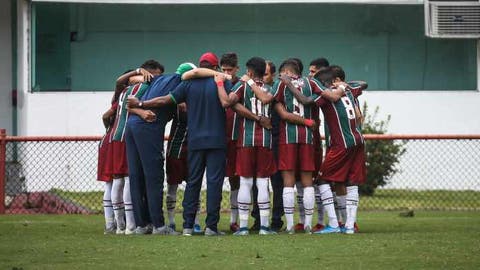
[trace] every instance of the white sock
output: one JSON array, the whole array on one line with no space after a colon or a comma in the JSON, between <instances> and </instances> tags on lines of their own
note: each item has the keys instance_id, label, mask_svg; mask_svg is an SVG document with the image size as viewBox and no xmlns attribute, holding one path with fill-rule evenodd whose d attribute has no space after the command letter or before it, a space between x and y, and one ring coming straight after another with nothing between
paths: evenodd
<instances>
[{"instance_id":1,"label":"white sock","mask_svg":"<svg viewBox=\"0 0 480 270\"><path fill-rule=\"evenodd\" d=\"M123 195L124 181L123 177L121 178L113 179L112 190L111 196L113 209L116 223L118 228L122 230L126 229L125 228L125 211L123 199Z\"/></svg>"},{"instance_id":2,"label":"white sock","mask_svg":"<svg viewBox=\"0 0 480 270\"><path fill-rule=\"evenodd\" d=\"M283 190L283 199L284 211L287 223L287 230L292 230L294 225L294 209L295 211L294 205L295 197L294 192L294 188L292 187L284 187Z\"/></svg>"},{"instance_id":3,"label":"white sock","mask_svg":"<svg viewBox=\"0 0 480 270\"><path fill-rule=\"evenodd\" d=\"M305 217L304 198L304 190L303 186L301 182L297 181L295 185L296 185L297 193L297 197L296 195L297 200L297 204L299 215L299 223L304 224L305 222Z\"/></svg>"},{"instance_id":4,"label":"white sock","mask_svg":"<svg viewBox=\"0 0 480 270\"><path fill-rule=\"evenodd\" d=\"M339 222L345 223L346 221L346 195L342 195L338 196L338 194L335 198L336 202L336 211Z\"/></svg>"},{"instance_id":5,"label":"white sock","mask_svg":"<svg viewBox=\"0 0 480 270\"><path fill-rule=\"evenodd\" d=\"M348 186L347 188L346 203L346 210L347 216L345 224L345 228L353 229L354 228L354 224L356 220L358 206L359 200L358 186Z\"/></svg>"},{"instance_id":6,"label":"white sock","mask_svg":"<svg viewBox=\"0 0 480 270\"><path fill-rule=\"evenodd\" d=\"M304 188L304 199L305 223L304 223L306 228L308 226L311 230L312 226L312 220L314 209L315 201L314 188L311 186Z\"/></svg>"},{"instance_id":7,"label":"white sock","mask_svg":"<svg viewBox=\"0 0 480 270\"><path fill-rule=\"evenodd\" d=\"M257 199L260 215L260 225L264 227L269 227L270 207L270 196L268 186L269 188L269 178L257 178L256 183L257 188L258 190L258 194Z\"/></svg>"},{"instance_id":8,"label":"white sock","mask_svg":"<svg viewBox=\"0 0 480 270\"><path fill-rule=\"evenodd\" d=\"M123 194L123 198L125 207L126 227L130 230L134 230L136 227L135 219L134 218L133 207L130 190L130 184L129 177L125 177L125 179Z\"/></svg>"},{"instance_id":9,"label":"white sock","mask_svg":"<svg viewBox=\"0 0 480 270\"><path fill-rule=\"evenodd\" d=\"M322 201L324 209L327 213L327 215L329 219L329 226L334 228L338 227L338 222L337 217L335 212L333 194L332 192L329 184L323 184L319 186L320 190L320 194Z\"/></svg>"},{"instance_id":10,"label":"white sock","mask_svg":"<svg viewBox=\"0 0 480 270\"><path fill-rule=\"evenodd\" d=\"M315 199L317 207L318 219L317 223L323 225L324 225L324 210L321 198L319 189L319 185L315 185L314 187L315 191Z\"/></svg>"},{"instance_id":11,"label":"white sock","mask_svg":"<svg viewBox=\"0 0 480 270\"><path fill-rule=\"evenodd\" d=\"M238 206L238 197L239 189L235 190L231 190L230 195L230 201L231 211L230 220L230 224L235 223L237 222L237 218L239 213Z\"/></svg>"},{"instance_id":12,"label":"white sock","mask_svg":"<svg viewBox=\"0 0 480 270\"><path fill-rule=\"evenodd\" d=\"M166 205L168 214L169 224L175 224L175 212L176 202L177 190L178 186L177 184L173 185L168 184L167 186Z\"/></svg>"},{"instance_id":13,"label":"white sock","mask_svg":"<svg viewBox=\"0 0 480 270\"><path fill-rule=\"evenodd\" d=\"M251 177L249 178L240 176L240 186L238 194L238 202L239 220L240 220L239 224L240 228L248 228L249 211L251 203L251 191L253 184L253 178Z\"/></svg>"},{"instance_id":14,"label":"white sock","mask_svg":"<svg viewBox=\"0 0 480 270\"><path fill-rule=\"evenodd\" d=\"M106 228L111 228L114 224L114 214L112 206L111 195L112 186L112 182L105 182L104 192L103 201L104 212Z\"/></svg>"}]
</instances>

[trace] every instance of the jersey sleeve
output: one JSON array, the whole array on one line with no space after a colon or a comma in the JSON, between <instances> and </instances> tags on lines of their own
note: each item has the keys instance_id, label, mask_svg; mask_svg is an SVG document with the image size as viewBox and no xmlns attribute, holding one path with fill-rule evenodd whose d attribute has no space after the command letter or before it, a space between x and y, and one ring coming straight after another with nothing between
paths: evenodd
<instances>
[{"instance_id":1,"label":"jersey sleeve","mask_svg":"<svg viewBox=\"0 0 480 270\"><path fill-rule=\"evenodd\" d=\"M190 81L183 81L170 93L170 97L173 99L174 103L178 104L182 103L186 101L187 93L188 89L190 85Z\"/></svg>"},{"instance_id":2,"label":"jersey sleeve","mask_svg":"<svg viewBox=\"0 0 480 270\"><path fill-rule=\"evenodd\" d=\"M232 92L238 97L239 101L240 102L244 100L245 90L245 84L243 82L239 82L232 88Z\"/></svg>"},{"instance_id":3,"label":"jersey sleeve","mask_svg":"<svg viewBox=\"0 0 480 270\"><path fill-rule=\"evenodd\" d=\"M284 102L284 94L285 84L279 80L277 80L274 84L272 90L275 100L275 101L283 104Z\"/></svg>"},{"instance_id":4,"label":"jersey sleeve","mask_svg":"<svg viewBox=\"0 0 480 270\"><path fill-rule=\"evenodd\" d=\"M328 101L321 97L320 92L315 93L315 91L312 96L313 99L315 103L318 107L322 107L326 105Z\"/></svg>"},{"instance_id":5,"label":"jersey sleeve","mask_svg":"<svg viewBox=\"0 0 480 270\"><path fill-rule=\"evenodd\" d=\"M355 98L363 94L363 90L367 89L368 88L368 84L366 82L362 81L352 81L347 83L349 86L350 90Z\"/></svg>"}]
</instances>

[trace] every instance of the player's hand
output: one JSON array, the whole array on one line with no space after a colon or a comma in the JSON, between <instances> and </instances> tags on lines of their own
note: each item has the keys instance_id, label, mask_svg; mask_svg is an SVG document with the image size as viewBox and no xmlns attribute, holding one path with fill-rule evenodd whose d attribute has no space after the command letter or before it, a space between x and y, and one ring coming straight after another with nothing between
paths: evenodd
<instances>
[{"instance_id":1,"label":"player's hand","mask_svg":"<svg viewBox=\"0 0 480 270\"><path fill-rule=\"evenodd\" d=\"M147 122L151 122L150 123L155 121L156 120L156 116L155 113L154 113L150 110L143 110L140 116L141 116L142 119Z\"/></svg>"},{"instance_id":2,"label":"player's hand","mask_svg":"<svg viewBox=\"0 0 480 270\"><path fill-rule=\"evenodd\" d=\"M187 110L187 106L185 102L182 103L177 105L177 106L179 110L179 111L184 112L188 111Z\"/></svg>"},{"instance_id":3,"label":"player's hand","mask_svg":"<svg viewBox=\"0 0 480 270\"><path fill-rule=\"evenodd\" d=\"M241 81L246 82L250 80L251 78L246 74L244 75L240 78Z\"/></svg>"},{"instance_id":4,"label":"player's hand","mask_svg":"<svg viewBox=\"0 0 480 270\"><path fill-rule=\"evenodd\" d=\"M261 126L267 129L272 129L272 126L271 119L263 116L260 116L260 117L259 121L258 121Z\"/></svg>"},{"instance_id":5,"label":"player's hand","mask_svg":"<svg viewBox=\"0 0 480 270\"><path fill-rule=\"evenodd\" d=\"M226 78L223 73L216 73L214 77L215 82L224 82Z\"/></svg>"},{"instance_id":6,"label":"player's hand","mask_svg":"<svg viewBox=\"0 0 480 270\"><path fill-rule=\"evenodd\" d=\"M315 122L312 126L308 127L313 131L314 131L318 130L319 126L318 127L318 123L316 120Z\"/></svg>"},{"instance_id":7,"label":"player's hand","mask_svg":"<svg viewBox=\"0 0 480 270\"><path fill-rule=\"evenodd\" d=\"M287 75L283 74L281 74L280 73L279 78L283 83L288 84L291 82L291 78Z\"/></svg>"},{"instance_id":8,"label":"player's hand","mask_svg":"<svg viewBox=\"0 0 480 270\"><path fill-rule=\"evenodd\" d=\"M232 75L227 74L225 73L221 73L225 78L225 80L232 80Z\"/></svg>"},{"instance_id":9,"label":"player's hand","mask_svg":"<svg viewBox=\"0 0 480 270\"><path fill-rule=\"evenodd\" d=\"M134 96L128 96L127 101L127 108L137 108L140 102L139 102L138 98L137 98Z\"/></svg>"},{"instance_id":10,"label":"player's hand","mask_svg":"<svg viewBox=\"0 0 480 270\"><path fill-rule=\"evenodd\" d=\"M149 82L150 82L153 77L153 75L148 71L143 68L138 68L136 71L136 72L138 75L142 75L144 79L144 81Z\"/></svg>"}]
</instances>

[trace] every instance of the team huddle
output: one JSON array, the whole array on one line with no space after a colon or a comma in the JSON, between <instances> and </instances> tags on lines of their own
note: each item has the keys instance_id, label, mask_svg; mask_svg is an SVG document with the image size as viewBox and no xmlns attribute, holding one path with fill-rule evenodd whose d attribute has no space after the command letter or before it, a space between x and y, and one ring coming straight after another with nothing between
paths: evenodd
<instances>
[{"instance_id":1,"label":"team huddle","mask_svg":"<svg viewBox=\"0 0 480 270\"><path fill-rule=\"evenodd\" d=\"M367 84L361 81L345 81L345 73L341 67L332 65L323 57L310 62L308 77L303 77L303 64L298 58L291 58L282 62L276 75L276 65L259 57L252 57L246 63L246 74L238 78L238 59L235 53L225 53L219 61L215 54L209 52L200 56L198 69L193 63L181 63L174 74L163 74L164 67L151 59L135 70L128 71L118 78L111 108L102 117L107 131L99 145L98 180L106 182L103 200L105 214L105 233L128 234L157 234L178 235L174 218L178 185L186 182L183 202L183 235L201 234L212 236L225 234L218 230L224 178L228 176L230 183L230 230L236 235L247 235L253 230L262 235L276 234L282 230L289 234L300 232L319 234L340 233L352 234L358 231L356 220L359 197L358 186L366 181L364 140L361 129L363 119L358 100ZM206 215L204 231L199 221L200 207L200 193L205 172L207 188ZM321 110L324 119L326 148L324 157L319 129ZM168 225L165 220L163 208L164 166L167 180L166 208L168 213ZM165 155L164 154L164 136L166 124L173 119ZM295 201L295 185L297 192L297 207L299 211L299 223L294 223ZM315 203L318 211L318 222L313 226ZM273 190L273 208L270 202L270 183ZM253 226L248 228L250 214L255 219ZM283 214L287 222L284 229ZM328 224L323 220L326 213Z\"/></svg>"}]
</instances>

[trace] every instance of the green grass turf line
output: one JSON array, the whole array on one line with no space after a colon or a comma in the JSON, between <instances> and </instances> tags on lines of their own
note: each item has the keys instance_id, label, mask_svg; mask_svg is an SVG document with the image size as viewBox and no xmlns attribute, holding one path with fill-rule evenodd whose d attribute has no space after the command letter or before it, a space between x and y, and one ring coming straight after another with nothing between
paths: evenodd
<instances>
[{"instance_id":1,"label":"green grass turf line","mask_svg":"<svg viewBox=\"0 0 480 270\"><path fill-rule=\"evenodd\" d=\"M291 235L264 236L252 235L245 237L227 236L210 238L202 236L185 237L181 236L127 236L103 235L103 215L8 215L0 216L0 269L175 269L352 269L480 269L480 237L480 215L476 212L443 212L437 211L419 212L412 218L402 218L395 211L360 212L358 221L362 232L355 235L328 235L324 236L299 234ZM222 215L220 227L225 232L228 228L228 215ZM177 215L177 224L181 224L181 216Z\"/></svg>"}]
</instances>

